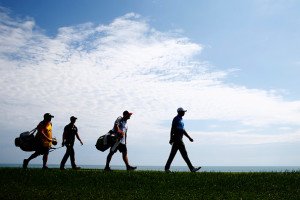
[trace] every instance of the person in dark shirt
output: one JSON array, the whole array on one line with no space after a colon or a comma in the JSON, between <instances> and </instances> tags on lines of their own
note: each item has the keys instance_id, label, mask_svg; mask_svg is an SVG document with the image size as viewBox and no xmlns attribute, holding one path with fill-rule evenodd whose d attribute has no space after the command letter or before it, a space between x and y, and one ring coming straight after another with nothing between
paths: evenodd
<instances>
[{"instance_id":1,"label":"person in dark shirt","mask_svg":"<svg viewBox=\"0 0 300 200\"><path fill-rule=\"evenodd\" d=\"M173 119L172 124L170 137L170 141L169 142L172 146L171 152L165 166L165 170L166 172L170 172L170 166L178 150L179 150L183 158L187 164L191 172L195 172L197 171L202 167L199 167L195 168L191 163L188 156L185 146L182 139L184 134L192 143L194 141L193 140L184 129L184 124L182 118L187 110L185 110L181 107L177 109L177 111L178 115Z\"/></svg>"},{"instance_id":2,"label":"person in dark shirt","mask_svg":"<svg viewBox=\"0 0 300 200\"><path fill-rule=\"evenodd\" d=\"M80 142L82 146L83 144L79 136L77 127L75 125L77 118L73 116L71 117L70 118L70 123L64 127L62 146L66 146L66 152L62 160L60 165L60 169L62 170L66 169L64 167L67 160L70 156L70 158L72 169L80 169L80 167L77 167L75 163L75 152L73 147L74 145L75 139L75 135Z\"/></svg>"}]
</instances>

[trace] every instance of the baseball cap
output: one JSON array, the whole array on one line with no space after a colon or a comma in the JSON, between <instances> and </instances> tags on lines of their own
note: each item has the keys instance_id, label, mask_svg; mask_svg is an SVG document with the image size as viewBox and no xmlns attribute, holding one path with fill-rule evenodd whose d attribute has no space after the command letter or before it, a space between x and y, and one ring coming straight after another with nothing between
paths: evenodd
<instances>
[{"instance_id":1,"label":"baseball cap","mask_svg":"<svg viewBox=\"0 0 300 200\"><path fill-rule=\"evenodd\" d=\"M44 116L44 118L54 118L54 116L49 113L45 113Z\"/></svg>"},{"instance_id":2,"label":"baseball cap","mask_svg":"<svg viewBox=\"0 0 300 200\"><path fill-rule=\"evenodd\" d=\"M126 110L123 112L123 116L131 115L134 114Z\"/></svg>"},{"instance_id":3,"label":"baseball cap","mask_svg":"<svg viewBox=\"0 0 300 200\"><path fill-rule=\"evenodd\" d=\"M177 110L177 112L186 112L188 110L185 110L181 107L180 106Z\"/></svg>"},{"instance_id":4,"label":"baseball cap","mask_svg":"<svg viewBox=\"0 0 300 200\"><path fill-rule=\"evenodd\" d=\"M76 120L77 118L73 116L72 117L71 115L70 120Z\"/></svg>"}]
</instances>

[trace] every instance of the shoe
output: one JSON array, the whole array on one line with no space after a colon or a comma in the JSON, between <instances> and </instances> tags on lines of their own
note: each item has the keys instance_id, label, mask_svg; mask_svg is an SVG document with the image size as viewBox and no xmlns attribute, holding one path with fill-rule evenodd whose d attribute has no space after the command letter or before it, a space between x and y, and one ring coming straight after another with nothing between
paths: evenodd
<instances>
[{"instance_id":1,"label":"shoe","mask_svg":"<svg viewBox=\"0 0 300 200\"><path fill-rule=\"evenodd\" d=\"M110 167L105 167L104 170L105 171L109 172L112 171Z\"/></svg>"},{"instance_id":2,"label":"shoe","mask_svg":"<svg viewBox=\"0 0 300 200\"><path fill-rule=\"evenodd\" d=\"M72 167L73 170L78 170L82 168L77 166L76 167Z\"/></svg>"},{"instance_id":3,"label":"shoe","mask_svg":"<svg viewBox=\"0 0 300 200\"><path fill-rule=\"evenodd\" d=\"M127 166L127 170L129 171L133 171L137 169L137 167L129 166Z\"/></svg>"},{"instance_id":4,"label":"shoe","mask_svg":"<svg viewBox=\"0 0 300 200\"><path fill-rule=\"evenodd\" d=\"M42 169L44 170L48 170L50 169L46 166L43 166Z\"/></svg>"},{"instance_id":5,"label":"shoe","mask_svg":"<svg viewBox=\"0 0 300 200\"><path fill-rule=\"evenodd\" d=\"M27 169L27 168L29 161L26 159L24 159L23 162L23 169Z\"/></svg>"},{"instance_id":6,"label":"shoe","mask_svg":"<svg viewBox=\"0 0 300 200\"><path fill-rule=\"evenodd\" d=\"M196 172L202 168L200 167L196 167L195 169L195 167L190 171L192 172Z\"/></svg>"},{"instance_id":7,"label":"shoe","mask_svg":"<svg viewBox=\"0 0 300 200\"><path fill-rule=\"evenodd\" d=\"M169 169L165 169L166 174L167 173L171 173L171 171Z\"/></svg>"},{"instance_id":8,"label":"shoe","mask_svg":"<svg viewBox=\"0 0 300 200\"><path fill-rule=\"evenodd\" d=\"M64 167L60 167L60 170L65 170L65 168Z\"/></svg>"}]
</instances>

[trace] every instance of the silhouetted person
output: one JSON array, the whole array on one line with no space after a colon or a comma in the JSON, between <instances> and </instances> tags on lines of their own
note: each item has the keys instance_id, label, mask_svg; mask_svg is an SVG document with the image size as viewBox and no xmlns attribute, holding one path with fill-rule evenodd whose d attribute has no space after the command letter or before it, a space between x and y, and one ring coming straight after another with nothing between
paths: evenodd
<instances>
[{"instance_id":1,"label":"silhouetted person","mask_svg":"<svg viewBox=\"0 0 300 200\"><path fill-rule=\"evenodd\" d=\"M24 159L23 162L23 168L26 169L30 161L40 155L43 155L43 169L48 169L47 164L48 157L49 151L51 147L52 143L52 126L51 119L55 116L53 116L49 113L45 113L44 116L44 120L39 123L37 127L37 133L35 137L35 143L36 150L28 159Z\"/></svg>"},{"instance_id":2,"label":"silhouetted person","mask_svg":"<svg viewBox=\"0 0 300 200\"><path fill-rule=\"evenodd\" d=\"M195 172L198 171L201 167L194 168L188 157L188 155L184 144L182 139L184 134L192 143L194 141L193 140L184 129L184 125L182 117L184 116L186 111L187 111L180 107L177 110L178 115L173 119L172 124L170 136L170 140L169 142L172 146L171 152L165 166L165 170L166 172L170 172L170 166L178 150L179 150L183 158L187 164L191 172Z\"/></svg>"},{"instance_id":3,"label":"silhouetted person","mask_svg":"<svg viewBox=\"0 0 300 200\"><path fill-rule=\"evenodd\" d=\"M75 152L73 147L74 145L75 139L75 135L80 142L82 146L83 144L79 136L77 127L75 125L77 118L73 116L70 117L70 122L69 124L65 126L63 134L62 146L66 146L66 152L62 160L60 165L60 169L62 170L66 169L64 167L67 160L70 156L70 158L72 169L80 169L80 167L77 167L75 163Z\"/></svg>"},{"instance_id":4,"label":"silhouetted person","mask_svg":"<svg viewBox=\"0 0 300 200\"><path fill-rule=\"evenodd\" d=\"M104 169L104 170L108 171L112 171L111 170L109 166L112 157L117 150L122 153L122 157L125 164L127 170L135 170L137 167L130 166L129 162L128 161L126 141L127 137L127 120L131 118L132 113L131 113L126 110L126 111L123 112L123 117L118 117L115 122L112 131L119 137L117 142L111 147L110 152L107 157L106 165Z\"/></svg>"}]
</instances>

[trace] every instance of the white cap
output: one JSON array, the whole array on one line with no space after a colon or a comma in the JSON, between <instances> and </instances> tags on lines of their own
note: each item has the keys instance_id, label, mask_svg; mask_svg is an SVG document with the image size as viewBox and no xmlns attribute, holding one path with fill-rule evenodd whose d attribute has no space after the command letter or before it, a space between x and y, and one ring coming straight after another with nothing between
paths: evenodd
<instances>
[{"instance_id":1,"label":"white cap","mask_svg":"<svg viewBox=\"0 0 300 200\"><path fill-rule=\"evenodd\" d=\"M181 107L180 106L177 110L177 112L186 112L188 110L185 110Z\"/></svg>"}]
</instances>

